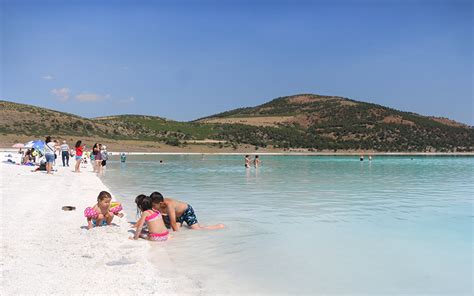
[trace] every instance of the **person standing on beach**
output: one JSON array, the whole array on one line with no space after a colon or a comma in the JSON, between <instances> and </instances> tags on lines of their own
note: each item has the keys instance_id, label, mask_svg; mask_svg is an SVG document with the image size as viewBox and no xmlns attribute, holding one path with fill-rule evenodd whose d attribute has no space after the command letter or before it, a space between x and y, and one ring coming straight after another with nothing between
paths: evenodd
<instances>
[{"instance_id":1,"label":"person standing on beach","mask_svg":"<svg viewBox=\"0 0 474 296\"><path fill-rule=\"evenodd\" d=\"M95 155L94 153L95 163L96 172L99 173L101 172L102 168L102 158L101 149L102 145L101 144L97 144L96 148L94 149Z\"/></svg>"},{"instance_id":2,"label":"person standing on beach","mask_svg":"<svg viewBox=\"0 0 474 296\"><path fill-rule=\"evenodd\" d=\"M82 160L83 150L85 149L85 145L82 146L82 141L80 140L76 142L75 147L75 158L76 162L75 167L75 171L73 172L79 173L80 171L80 165Z\"/></svg>"},{"instance_id":3,"label":"person standing on beach","mask_svg":"<svg viewBox=\"0 0 474 296\"><path fill-rule=\"evenodd\" d=\"M64 167L67 165L69 168L69 147L65 140L63 140L63 144L60 147L62 159L63 168Z\"/></svg>"},{"instance_id":4,"label":"person standing on beach","mask_svg":"<svg viewBox=\"0 0 474 296\"><path fill-rule=\"evenodd\" d=\"M106 147L104 144L101 148L101 157L102 159L101 166L104 167L106 166L106 163L108 159L108 154L106 148Z\"/></svg>"},{"instance_id":5,"label":"person standing on beach","mask_svg":"<svg viewBox=\"0 0 474 296\"><path fill-rule=\"evenodd\" d=\"M56 163L56 159L57 161L60 146L58 141L56 140L52 141L55 143L55 146L54 149L55 147L54 158L53 164L55 167Z\"/></svg>"},{"instance_id":6,"label":"person standing on beach","mask_svg":"<svg viewBox=\"0 0 474 296\"><path fill-rule=\"evenodd\" d=\"M96 166L95 157L97 152L98 146L98 145L99 144L95 143L92 148L92 150L90 154L90 160L93 168L93 172L96 172L97 168L96 170Z\"/></svg>"},{"instance_id":7,"label":"person standing on beach","mask_svg":"<svg viewBox=\"0 0 474 296\"><path fill-rule=\"evenodd\" d=\"M52 174L52 169L53 163L55 159L56 146L54 141L52 141L51 136L47 136L45 140L45 150L46 164L46 168L47 174Z\"/></svg>"},{"instance_id":8,"label":"person standing on beach","mask_svg":"<svg viewBox=\"0 0 474 296\"><path fill-rule=\"evenodd\" d=\"M73 148L71 148L69 154L71 158L74 158L75 156L75 147Z\"/></svg>"}]
</instances>

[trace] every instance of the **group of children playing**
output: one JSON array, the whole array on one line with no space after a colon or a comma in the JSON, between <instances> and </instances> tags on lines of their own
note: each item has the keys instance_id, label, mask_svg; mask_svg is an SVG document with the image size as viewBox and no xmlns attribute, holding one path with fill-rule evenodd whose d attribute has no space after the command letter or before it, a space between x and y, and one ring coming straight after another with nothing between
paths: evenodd
<instances>
[{"instance_id":1,"label":"group of children playing","mask_svg":"<svg viewBox=\"0 0 474 296\"><path fill-rule=\"evenodd\" d=\"M164 198L160 192L154 192L148 196L141 194L134 199L137 206L137 213L142 214L134 226L136 228L135 235L129 238L135 240L141 238L153 241L165 241L169 238L169 233L168 229L170 228L174 231L178 231L185 221L187 226L192 229L217 229L224 228L224 224L220 224L209 226L203 226L199 224L192 206L184 202L169 198ZM111 194L106 191L101 191L97 198L97 203L92 207L86 208L84 212L88 224L87 228L90 229L96 226L111 225L114 216L124 216L119 212L123 209L119 203L113 203Z\"/></svg>"}]
</instances>

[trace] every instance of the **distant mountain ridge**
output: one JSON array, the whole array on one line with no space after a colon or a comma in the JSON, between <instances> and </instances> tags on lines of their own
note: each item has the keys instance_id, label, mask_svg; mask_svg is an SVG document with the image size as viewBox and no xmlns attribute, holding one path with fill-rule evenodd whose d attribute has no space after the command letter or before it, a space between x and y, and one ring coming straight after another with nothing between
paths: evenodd
<instances>
[{"instance_id":1,"label":"distant mountain ridge","mask_svg":"<svg viewBox=\"0 0 474 296\"><path fill-rule=\"evenodd\" d=\"M257 147L272 147L281 149L304 148L314 151L362 150L387 151L474 151L474 128L445 118L423 116L415 113L401 111L375 104L357 101L341 97L310 94L299 94L291 96L280 97L258 106L234 109L188 122L180 122L156 116L140 115L125 115L107 116L90 119L70 114L29 105L0 101L0 133L5 134L47 135L94 136L112 139L157 141L177 146L184 145L189 141L207 139L220 140L225 145L234 147L240 144L249 144Z\"/></svg>"}]
</instances>

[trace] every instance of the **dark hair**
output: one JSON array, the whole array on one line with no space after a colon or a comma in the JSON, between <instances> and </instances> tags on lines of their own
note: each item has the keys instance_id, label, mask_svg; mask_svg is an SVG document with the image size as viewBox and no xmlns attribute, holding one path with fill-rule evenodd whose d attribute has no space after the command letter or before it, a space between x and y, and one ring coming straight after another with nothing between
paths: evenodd
<instances>
[{"instance_id":1,"label":"dark hair","mask_svg":"<svg viewBox=\"0 0 474 296\"><path fill-rule=\"evenodd\" d=\"M154 192L150 194L151 201L154 203L159 203L164 201L164 198L161 193L157 192Z\"/></svg>"},{"instance_id":2,"label":"dark hair","mask_svg":"<svg viewBox=\"0 0 474 296\"><path fill-rule=\"evenodd\" d=\"M143 212L151 209L152 207L152 203L151 198L143 194L139 194L135 199L135 203L137 204L137 215L139 212Z\"/></svg>"},{"instance_id":3,"label":"dark hair","mask_svg":"<svg viewBox=\"0 0 474 296\"><path fill-rule=\"evenodd\" d=\"M107 198L111 199L112 198L111 194L106 191L101 191L98 196L97 199L97 201L101 201Z\"/></svg>"},{"instance_id":4,"label":"dark hair","mask_svg":"<svg viewBox=\"0 0 474 296\"><path fill-rule=\"evenodd\" d=\"M82 143L82 141L80 140L78 140L75 145L76 148L80 147Z\"/></svg>"},{"instance_id":5,"label":"dark hair","mask_svg":"<svg viewBox=\"0 0 474 296\"><path fill-rule=\"evenodd\" d=\"M258 154L257 156L256 154L255 158L259 158Z\"/></svg>"},{"instance_id":6,"label":"dark hair","mask_svg":"<svg viewBox=\"0 0 474 296\"><path fill-rule=\"evenodd\" d=\"M96 142L93 146L92 150L92 154L95 155L97 154L96 148L98 148L98 144Z\"/></svg>"},{"instance_id":7,"label":"dark hair","mask_svg":"<svg viewBox=\"0 0 474 296\"><path fill-rule=\"evenodd\" d=\"M47 143L51 142L51 136L47 136L45 140L45 143Z\"/></svg>"}]
</instances>

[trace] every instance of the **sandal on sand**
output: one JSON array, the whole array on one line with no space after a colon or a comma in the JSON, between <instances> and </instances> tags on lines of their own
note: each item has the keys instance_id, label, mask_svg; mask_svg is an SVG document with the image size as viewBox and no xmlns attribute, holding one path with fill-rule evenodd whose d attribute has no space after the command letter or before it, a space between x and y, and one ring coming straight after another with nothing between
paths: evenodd
<instances>
[{"instance_id":1,"label":"sandal on sand","mask_svg":"<svg viewBox=\"0 0 474 296\"><path fill-rule=\"evenodd\" d=\"M72 211L76 209L76 207L72 206L64 206L63 205L62 210L67 211Z\"/></svg>"}]
</instances>

